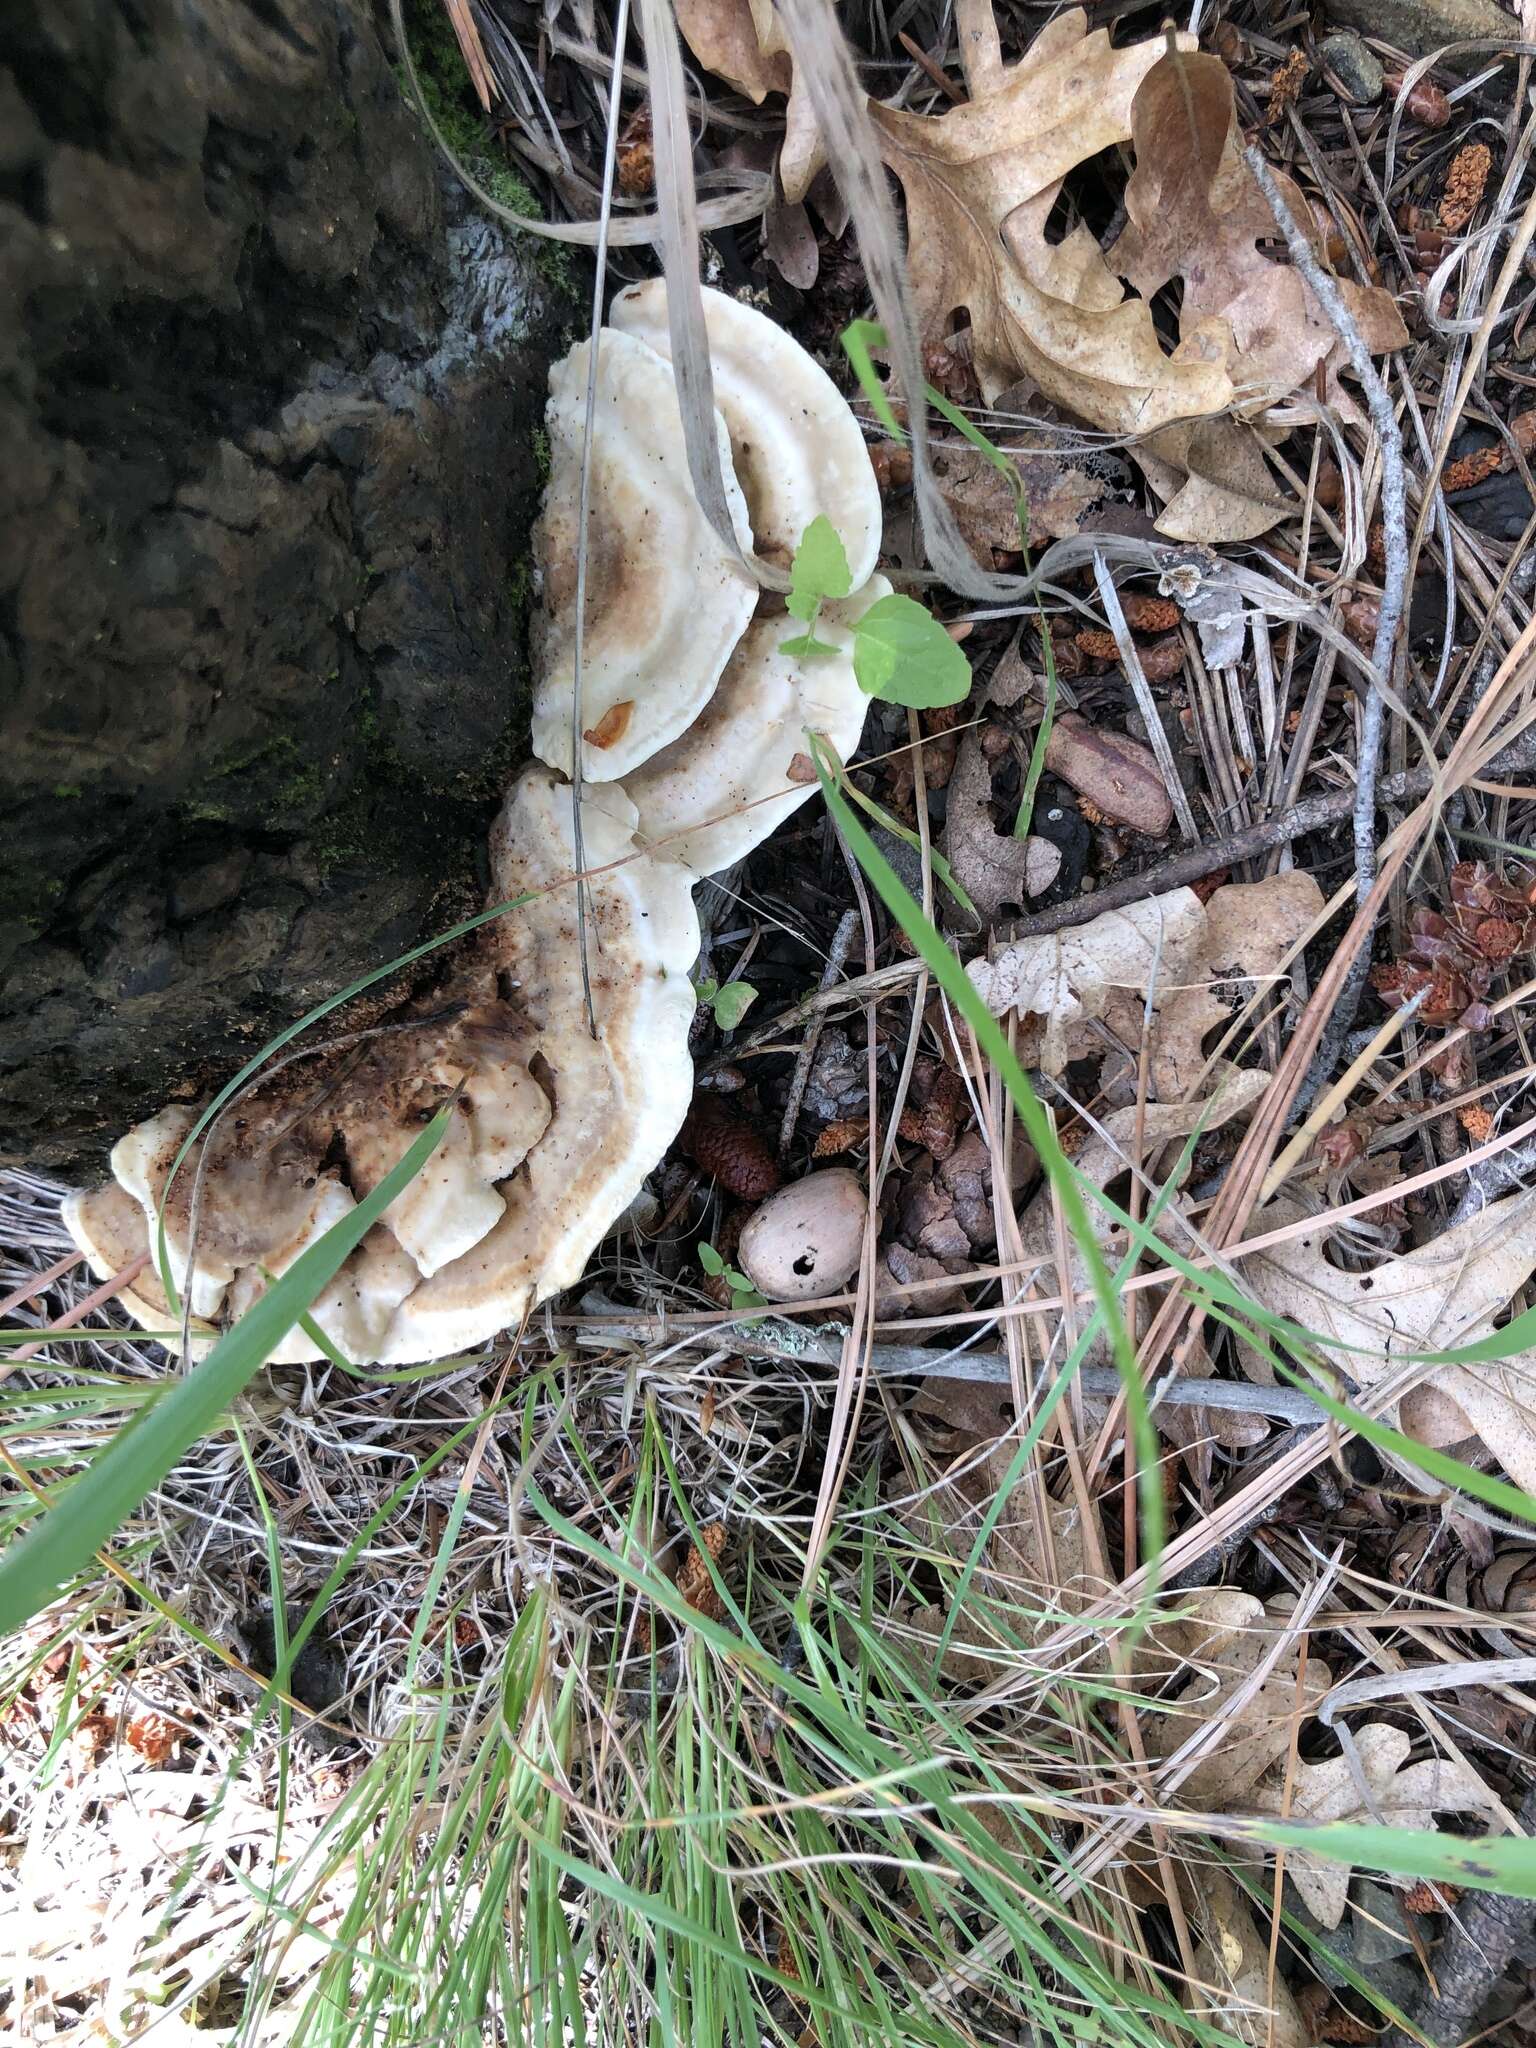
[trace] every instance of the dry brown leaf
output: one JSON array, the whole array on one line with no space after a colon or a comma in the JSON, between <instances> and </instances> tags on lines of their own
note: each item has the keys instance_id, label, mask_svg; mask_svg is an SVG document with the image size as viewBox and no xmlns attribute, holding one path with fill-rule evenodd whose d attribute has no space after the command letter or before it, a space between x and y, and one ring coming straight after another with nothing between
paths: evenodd
<instances>
[{"instance_id":1,"label":"dry brown leaf","mask_svg":"<svg viewBox=\"0 0 1536 2048\"><path fill-rule=\"evenodd\" d=\"M957 1615L940 1667L948 1676L968 1682L995 1678L1017 1651L1017 1641L1032 1629L1046 1630L1100 1596L1104 1583L1090 1571L1083 1520L1075 1504L1038 1496L1026 1479L1015 1482L991 1532L974 1584L1007 1620L990 1626L985 1608L966 1607ZM957 1476L942 1479L903 1513L917 1539L954 1558L968 1557L982 1521L1006 1482L1018 1443L1012 1390L999 1385L933 1376L923 1382L915 1411L944 1430L939 1442L944 1463L953 1463ZM942 1605L905 1602L892 1617L902 1628L936 1644L946 1631L950 1611Z\"/></svg>"},{"instance_id":2,"label":"dry brown leaf","mask_svg":"<svg viewBox=\"0 0 1536 2048\"><path fill-rule=\"evenodd\" d=\"M1389 1724L1375 1722L1354 1733L1353 1740L1369 1800L1364 1797L1347 1754L1318 1763L1297 1762L1292 1775L1288 1808L1284 1775L1279 1773L1257 1788L1253 1802L1261 1811L1311 1822L1354 1821L1421 1830L1433 1829L1437 1813L1479 1813L1499 1824L1499 1800L1466 1763L1437 1757L1409 1765L1412 1737ZM1308 1909L1328 1929L1338 1928L1345 1910L1352 1867L1297 1852L1287 1854L1286 1867Z\"/></svg>"},{"instance_id":3,"label":"dry brown leaf","mask_svg":"<svg viewBox=\"0 0 1536 2048\"><path fill-rule=\"evenodd\" d=\"M957 313L970 317L976 373L989 403L1012 380L1028 374L1048 397L1104 428L1133 433L1221 410L1231 398L1223 345L1169 356L1160 347L1146 301L1127 298L1091 235L1081 226L1060 244L1046 242L1044 228L1065 173L1096 153L1131 137L1131 106L1142 80L1164 49L1160 39L1113 49L1104 30L1087 33L1085 12L1075 7L1042 29L1017 65L984 74L993 89L939 117L916 116L871 103L884 157L901 182L907 199L909 272L924 344L942 343Z\"/></svg>"},{"instance_id":4,"label":"dry brown leaf","mask_svg":"<svg viewBox=\"0 0 1536 2048\"><path fill-rule=\"evenodd\" d=\"M1278 488L1265 461L1259 434L1248 423L1228 417L1166 427L1136 447L1135 458L1155 490L1167 500L1155 530L1171 539L1206 544L1228 543L1260 537L1296 509L1293 502Z\"/></svg>"},{"instance_id":5,"label":"dry brown leaf","mask_svg":"<svg viewBox=\"0 0 1536 2048\"><path fill-rule=\"evenodd\" d=\"M1074 1027L1104 1015L1114 990L1145 992L1149 984L1169 990L1192 979L1206 931L1206 910L1191 890L1181 889L1103 915L1082 926L1054 935L1028 938L1001 949L993 960L975 960L967 971L994 1017L1013 1012L1044 1019L1038 1062L1052 1076L1063 1071L1074 1052Z\"/></svg>"},{"instance_id":6,"label":"dry brown leaf","mask_svg":"<svg viewBox=\"0 0 1536 2048\"><path fill-rule=\"evenodd\" d=\"M1195 1103L1145 1103L1140 1116L1145 1165L1154 1170L1160 1151L1186 1138L1198 1127L1210 1132L1249 1112L1270 1083L1268 1071L1228 1069L1218 1076L1211 1099ZM1105 1189L1126 1172L1136 1134L1137 1110L1133 1104L1105 1118L1102 1136L1093 1131L1073 1163L1089 1184ZM1057 1264L1057 1216L1052 1192L1048 1184L1039 1191L1019 1220L1024 1258L1049 1267L1055 1276ZM1098 1203L1089 1202L1089 1214L1100 1250L1113 1263L1128 1247L1119 1227ZM1091 1294L1092 1279L1086 1256L1074 1235L1066 1233L1067 1283L1081 1298ZM1086 1363L1107 1363L1111 1355L1108 1335L1101 1332L1085 1352Z\"/></svg>"},{"instance_id":7,"label":"dry brown leaf","mask_svg":"<svg viewBox=\"0 0 1536 2048\"><path fill-rule=\"evenodd\" d=\"M1354 1347L1330 1353L1339 1370L1367 1388L1399 1371L1407 1355L1463 1347L1491 1334L1499 1316L1536 1267L1536 1193L1523 1191L1495 1202L1432 1241L1362 1274L1341 1271L1326 1256L1327 1231L1323 1226L1252 1255L1242 1263L1244 1283L1263 1306L1340 1345ZM1517 1485L1536 1489L1536 1352L1485 1363L1431 1367L1419 1388L1399 1402L1397 1419L1404 1432L1434 1445L1478 1436ZM1267 1360L1245 1346L1242 1360L1251 1377L1268 1382L1274 1376ZM1265 1226L1283 1225L1301 1212L1277 1201L1262 1211Z\"/></svg>"},{"instance_id":8,"label":"dry brown leaf","mask_svg":"<svg viewBox=\"0 0 1536 2048\"><path fill-rule=\"evenodd\" d=\"M1224 1870L1206 1867L1197 1881L1187 1881L1188 1903L1203 1931L1194 1959L1194 1979L1217 1990L1214 2002L1191 1987L1186 1996L1191 2011L1217 2026L1222 2036L1253 2048L1310 2048L1311 2037L1295 2000L1279 1971L1271 1972L1268 1937L1259 1930L1245 1896Z\"/></svg>"},{"instance_id":9,"label":"dry brown leaf","mask_svg":"<svg viewBox=\"0 0 1536 2048\"><path fill-rule=\"evenodd\" d=\"M787 95L785 137L779 154L779 176L785 202L791 207L800 205L828 157L808 94L795 78L789 46L771 0L675 0L678 26L692 53L704 67L760 105L770 91Z\"/></svg>"},{"instance_id":10,"label":"dry brown leaf","mask_svg":"<svg viewBox=\"0 0 1536 2048\"><path fill-rule=\"evenodd\" d=\"M961 736L948 787L943 850L957 881L974 903L983 925L990 925L1008 904L1022 907L1032 891L1031 859L1026 842L999 828L992 809L992 762L987 750L988 726L971 724ZM980 708L1008 710L1028 698L1036 681L1015 644L999 664L985 692Z\"/></svg>"},{"instance_id":11,"label":"dry brown leaf","mask_svg":"<svg viewBox=\"0 0 1536 2048\"><path fill-rule=\"evenodd\" d=\"M1313 876L1297 870L1250 884L1227 884L1214 891L1205 907L1206 928L1198 959L1183 988L1170 994L1162 1007L1152 1062L1153 1089L1161 1101L1180 1101L1198 1085L1205 1065L1204 1040L1216 1026L1225 1026L1254 995L1269 989L1278 996L1282 961L1320 914L1325 899Z\"/></svg>"},{"instance_id":12,"label":"dry brown leaf","mask_svg":"<svg viewBox=\"0 0 1536 2048\"><path fill-rule=\"evenodd\" d=\"M1225 328L1228 351L1224 358L1244 411L1256 411L1293 391L1339 348L1338 336L1297 270L1261 251L1258 244L1277 237L1273 214L1242 158L1231 76L1219 57L1182 51L1151 66L1131 111L1135 166L1124 196L1130 224L1113 248L1114 266L1147 299L1176 276L1183 278L1179 347L1205 346ZM1406 331L1389 293L1340 278L1335 281L1368 349L1376 353L1405 345ZM1312 216L1298 187L1278 171L1276 179L1294 217L1306 228Z\"/></svg>"},{"instance_id":13,"label":"dry brown leaf","mask_svg":"<svg viewBox=\"0 0 1536 2048\"><path fill-rule=\"evenodd\" d=\"M973 449L944 450L935 457L936 473L966 543L983 568L993 568L993 552L1014 553L1023 547L1013 490L988 457ZM1083 517L1104 494L1106 483L1083 470L1048 457L1026 455L1004 449L1014 462L1023 490L1027 511L1028 543L1075 536L1080 530Z\"/></svg>"},{"instance_id":14,"label":"dry brown leaf","mask_svg":"<svg viewBox=\"0 0 1536 2048\"><path fill-rule=\"evenodd\" d=\"M760 40L750 0L676 0L675 12L680 31L698 62L759 106L770 91L788 95L792 81L792 62L782 48L771 50Z\"/></svg>"},{"instance_id":15,"label":"dry brown leaf","mask_svg":"<svg viewBox=\"0 0 1536 2048\"><path fill-rule=\"evenodd\" d=\"M1118 731L1070 712L1057 716L1045 752L1045 767L1085 799L1085 816L1091 803L1099 818L1122 823L1152 837L1160 837L1172 827L1173 805L1157 758L1150 748Z\"/></svg>"}]
</instances>

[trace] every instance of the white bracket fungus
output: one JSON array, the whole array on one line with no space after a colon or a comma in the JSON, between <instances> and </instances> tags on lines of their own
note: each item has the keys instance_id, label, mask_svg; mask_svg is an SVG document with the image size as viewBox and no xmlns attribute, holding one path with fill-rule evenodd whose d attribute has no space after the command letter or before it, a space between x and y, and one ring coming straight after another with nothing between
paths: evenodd
<instances>
[{"instance_id":1,"label":"white bracket fungus","mask_svg":"<svg viewBox=\"0 0 1536 2048\"><path fill-rule=\"evenodd\" d=\"M728 430L732 460L746 503L758 554L787 570L807 526L820 514L834 526L845 549L855 592L875 573L884 521L879 492L858 422L829 376L797 342L764 313L706 287L703 298L716 405ZM655 279L619 292L609 311L612 328L641 340L670 363L671 352L665 283Z\"/></svg>"},{"instance_id":2,"label":"white bracket fungus","mask_svg":"<svg viewBox=\"0 0 1536 2048\"><path fill-rule=\"evenodd\" d=\"M626 291L599 340L582 659L584 930L579 922L571 759L581 458L589 353L582 343L550 372L551 477L535 535L544 609L535 627L534 751L491 830L493 902L525 897L446 958L437 984L378 1024L317 1047L229 1106L167 1187L173 1162L197 1120L191 1108L171 1107L130 1132L113 1151L114 1183L69 1201L65 1221L95 1272L107 1279L148 1249L153 1261L117 1298L141 1325L164 1332L177 1324L154 1262L162 1214L170 1279L187 1296L199 1350L391 1171L431 1116L451 1098L457 1108L436 1151L310 1308L324 1339L356 1363L402 1364L448 1356L514 1328L537 1302L572 1284L677 1134L692 1100L690 968L700 945L692 885L742 857L808 796L805 731L821 732L844 758L858 745L867 702L852 673L852 625L890 586L873 574L880 533L879 495L856 420L823 371L764 315L705 293L723 465L742 546L788 561L810 521L824 515L838 531L853 570L854 595L820 611L815 635L833 651L796 660L781 651L795 629L778 599L763 599L711 533L692 495L667 343L663 286ZM305 1329L295 1328L272 1358L293 1363L324 1355Z\"/></svg>"},{"instance_id":3,"label":"white bracket fungus","mask_svg":"<svg viewBox=\"0 0 1536 2048\"><path fill-rule=\"evenodd\" d=\"M807 729L826 737L840 758L849 757L861 737L868 701L853 672L854 623L892 587L878 574L853 598L821 607L814 634L832 652L804 657L786 655L781 647L796 625L780 614L763 617L749 626L708 703L686 732L630 774L624 784L638 811L640 841L656 847L700 876L719 873L749 853L817 790L805 752Z\"/></svg>"},{"instance_id":4,"label":"white bracket fungus","mask_svg":"<svg viewBox=\"0 0 1536 2048\"><path fill-rule=\"evenodd\" d=\"M600 338L591 452L581 693L584 780L616 780L682 731L703 707L756 607L758 590L712 532L692 492L671 366L641 341L603 329ZM545 502L533 536L542 579L542 609L534 622L532 747L541 760L568 773L571 767L581 468L590 345L583 342L552 368L546 418L551 464ZM744 500L732 474L725 424L717 418L724 477L739 540L749 549L753 542Z\"/></svg>"}]
</instances>

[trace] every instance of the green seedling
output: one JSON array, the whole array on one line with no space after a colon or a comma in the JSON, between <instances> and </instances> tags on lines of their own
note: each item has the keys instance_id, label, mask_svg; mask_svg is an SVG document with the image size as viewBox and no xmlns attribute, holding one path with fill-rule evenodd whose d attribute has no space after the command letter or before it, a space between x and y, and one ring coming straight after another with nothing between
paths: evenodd
<instances>
[{"instance_id":1,"label":"green seedling","mask_svg":"<svg viewBox=\"0 0 1536 2048\"><path fill-rule=\"evenodd\" d=\"M697 1000L710 1008L717 1026L723 1031L733 1031L742 1021L760 992L752 984L739 980L729 981L722 985L714 978L706 977L694 983Z\"/></svg>"},{"instance_id":2,"label":"green seedling","mask_svg":"<svg viewBox=\"0 0 1536 2048\"><path fill-rule=\"evenodd\" d=\"M747 1276L726 1262L713 1245L707 1241L700 1241L696 1246L696 1253L700 1267L710 1277L723 1279L731 1292L731 1308L736 1309L763 1307L767 1305L766 1298L752 1284Z\"/></svg>"}]
</instances>

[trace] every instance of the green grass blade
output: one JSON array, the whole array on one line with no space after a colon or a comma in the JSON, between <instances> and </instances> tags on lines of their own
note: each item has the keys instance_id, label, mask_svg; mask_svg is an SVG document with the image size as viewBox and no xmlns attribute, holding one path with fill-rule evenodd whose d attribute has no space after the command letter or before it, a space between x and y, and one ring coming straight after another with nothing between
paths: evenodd
<instances>
[{"instance_id":1,"label":"green grass blade","mask_svg":"<svg viewBox=\"0 0 1536 2048\"><path fill-rule=\"evenodd\" d=\"M422 1168L439 1143L455 1104L441 1109L379 1186L298 1258L264 1296L216 1344L204 1360L137 1415L114 1438L91 1466L0 1559L0 1636L18 1628L44 1607L111 1537L186 1451L214 1426L389 1205Z\"/></svg>"},{"instance_id":2,"label":"green grass blade","mask_svg":"<svg viewBox=\"0 0 1536 2048\"><path fill-rule=\"evenodd\" d=\"M1199 1828L1219 1837L1258 1843L1270 1848L1295 1851L1356 1867L1494 1893L1511 1898L1536 1899L1536 1838L1520 1835L1470 1839L1438 1832L1351 1822L1308 1823L1257 1816L1198 1816Z\"/></svg>"},{"instance_id":3,"label":"green grass blade","mask_svg":"<svg viewBox=\"0 0 1536 2048\"><path fill-rule=\"evenodd\" d=\"M1053 1128L1013 1050L949 945L916 903L860 823L835 782L824 745L812 734L806 735L825 800L862 869L1000 1073L1006 1093L1019 1113L1044 1169L1059 1192L1064 1216L1082 1251L1125 1394L1127 1421L1137 1455L1137 1479L1147 1580L1137 1619L1146 1614L1157 1589L1157 1566L1166 1526L1157 1440L1114 1284L1089 1220L1076 1173L1060 1147Z\"/></svg>"}]
</instances>

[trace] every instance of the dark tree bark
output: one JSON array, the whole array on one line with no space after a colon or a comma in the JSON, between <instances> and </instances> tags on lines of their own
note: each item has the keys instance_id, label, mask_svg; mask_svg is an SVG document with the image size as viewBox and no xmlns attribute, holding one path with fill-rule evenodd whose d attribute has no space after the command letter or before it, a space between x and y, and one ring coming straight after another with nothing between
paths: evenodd
<instances>
[{"instance_id":1,"label":"dark tree bark","mask_svg":"<svg viewBox=\"0 0 1536 2048\"><path fill-rule=\"evenodd\" d=\"M402 99L365 0L53 0L0 21L0 963L0 1162L95 1173L116 1134L169 1099L201 1092L286 1021L471 908L480 888L485 826L498 789L522 751L527 528L537 499L544 369L566 306L541 277L532 248L464 210Z\"/></svg>"}]
</instances>

